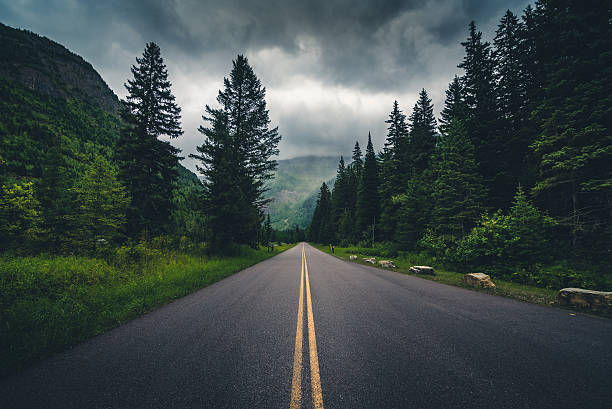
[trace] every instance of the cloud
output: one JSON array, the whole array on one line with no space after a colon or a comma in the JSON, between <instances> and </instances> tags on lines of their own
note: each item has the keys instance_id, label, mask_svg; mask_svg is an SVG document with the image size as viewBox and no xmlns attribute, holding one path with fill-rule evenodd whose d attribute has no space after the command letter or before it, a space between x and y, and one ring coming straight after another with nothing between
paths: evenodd
<instances>
[{"instance_id":1,"label":"cloud","mask_svg":"<svg viewBox=\"0 0 612 409\"><path fill-rule=\"evenodd\" d=\"M90 62L120 97L125 95L123 84L130 75L130 67L142 52L146 41L155 41L161 46L177 100L182 108L185 136L174 142L187 157L202 140L197 130L205 104L214 105L217 92L231 68L231 61L239 53L245 54L266 87L271 118L283 136L280 148L282 158L311 154L330 155L349 154L356 139L363 143L371 130L377 150L382 147L386 131L384 122L394 100L398 99L403 110L409 115L421 87L427 89L438 113L443 100L444 91L455 73L463 54L460 42L467 36L467 24L473 19L486 38L491 39L497 23L507 8L520 14L528 2L522 0L490 1L440 0L376 1L332 0L294 1L278 0L244 1L152 0L145 2L133 0L85 1L66 0L0 0L0 20L6 24L31 30L61 43ZM183 164L193 169L194 163L187 158Z\"/></svg>"}]
</instances>

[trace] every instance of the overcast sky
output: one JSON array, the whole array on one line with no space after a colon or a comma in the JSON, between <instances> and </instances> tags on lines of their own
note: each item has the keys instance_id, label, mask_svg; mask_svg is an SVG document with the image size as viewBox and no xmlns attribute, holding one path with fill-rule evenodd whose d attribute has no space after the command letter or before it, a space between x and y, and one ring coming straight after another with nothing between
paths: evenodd
<instances>
[{"instance_id":1,"label":"overcast sky","mask_svg":"<svg viewBox=\"0 0 612 409\"><path fill-rule=\"evenodd\" d=\"M173 85L172 89L182 110L184 135L174 143L183 150L183 157L193 152L203 137L197 132L205 104L216 105L216 96L237 54L245 54L267 90L267 100L273 125L278 126L283 138L279 146L281 159L307 155L348 155L356 139L364 146L370 130L376 150L381 149L386 133L386 119L396 98L405 114L410 114L420 88L425 88L433 101L437 116L444 98L444 91L454 74L462 73L456 67L464 55L460 43L467 35L468 22L474 20L486 39L491 40L499 20L507 8L520 15L529 2L522 0L504 0L336 1L332 0L298 1L279 0L259 1L224 0L218 1L176 0L152 0L148 1L110 0L79 1L75 0L0 0L0 21L14 27L28 29L62 44L91 63L120 98L125 96L124 82L130 77L130 67L142 53L146 42L153 41L160 45ZM183 163L193 170L192 161L186 158Z\"/></svg>"}]
</instances>

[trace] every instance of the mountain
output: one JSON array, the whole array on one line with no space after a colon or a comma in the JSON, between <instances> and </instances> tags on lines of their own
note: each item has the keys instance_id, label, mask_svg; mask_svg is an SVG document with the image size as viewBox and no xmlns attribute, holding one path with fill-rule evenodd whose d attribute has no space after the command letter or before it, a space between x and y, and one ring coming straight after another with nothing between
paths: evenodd
<instances>
[{"instance_id":1,"label":"mountain","mask_svg":"<svg viewBox=\"0 0 612 409\"><path fill-rule=\"evenodd\" d=\"M337 170L338 163L340 158L335 156L322 157L312 156L308 156L278 161L278 166L274 179L269 182L267 196L273 200L270 204L268 209L273 227L278 230L290 229L297 225L303 229L309 224L316 202L319 188L323 182L332 183Z\"/></svg>"},{"instance_id":2,"label":"mountain","mask_svg":"<svg viewBox=\"0 0 612 409\"><path fill-rule=\"evenodd\" d=\"M121 121L118 115L120 101L91 64L54 41L26 30L15 29L0 23L0 181L33 181L38 188L37 195L43 207L48 208L54 206L58 212L65 211L65 205L70 203L69 193L75 182L96 154L114 160L115 144L119 137ZM183 198L185 203L191 203L201 185L193 173L180 165L177 194ZM178 214L182 221L190 215ZM192 209L177 209L192 214Z\"/></svg>"},{"instance_id":3,"label":"mountain","mask_svg":"<svg viewBox=\"0 0 612 409\"><path fill-rule=\"evenodd\" d=\"M15 29L0 23L0 78L19 83L32 90L51 97L60 97L66 99L75 99L95 105L107 112L116 113L119 107L119 99L89 63L60 44L26 30Z\"/></svg>"}]
</instances>

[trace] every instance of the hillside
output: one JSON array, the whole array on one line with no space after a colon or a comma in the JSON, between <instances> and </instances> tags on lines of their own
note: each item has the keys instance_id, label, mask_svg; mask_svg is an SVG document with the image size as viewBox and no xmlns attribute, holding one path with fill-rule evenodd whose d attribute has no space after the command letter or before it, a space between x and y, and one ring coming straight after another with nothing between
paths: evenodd
<instances>
[{"instance_id":1,"label":"hillside","mask_svg":"<svg viewBox=\"0 0 612 409\"><path fill-rule=\"evenodd\" d=\"M63 224L65 214L73 204L71 193L76 181L97 155L101 155L112 163L121 125L118 115L119 99L90 64L58 43L29 31L16 29L0 24L0 178L4 182L18 181L22 182L33 181L37 188L37 199L46 213L47 225L51 217ZM192 182L198 180L193 173L181 166L177 194L183 197L199 187ZM187 214L176 215L181 219L190 218Z\"/></svg>"},{"instance_id":2,"label":"hillside","mask_svg":"<svg viewBox=\"0 0 612 409\"><path fill-rule=\"evenodd\" d=\"M18 83L47 96L68 99L74 99L97 106L107 112L116 112L119 107L119 99L89 63L60 44L26 30L20 30L12 28L0 23L0 78Z\"/></svg>"},{"instance_id":3,"label":"hillside","mask_svg":"<svg viewBox=\"0 0 612 409\"><path fill-rule=\"evenodd\" d=\"M297 225L303 229L307 226L313 213L319 188L323 182L330 182L336 174L339 158L334 156L325 157L308 156L278 161L278 167L275 178L269 183L268 197L274 199L268 209L271 216L271 221L274 228L280 230L291 228Z\"/></svg>"}]
</instances>

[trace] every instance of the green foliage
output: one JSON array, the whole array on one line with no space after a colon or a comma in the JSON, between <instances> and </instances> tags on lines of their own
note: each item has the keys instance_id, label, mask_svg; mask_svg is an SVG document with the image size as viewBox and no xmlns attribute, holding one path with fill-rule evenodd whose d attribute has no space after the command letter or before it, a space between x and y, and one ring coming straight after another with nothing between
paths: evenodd
<instances>
[{"instance_id":1,"label":"green foliage","mask_svg":"<svg viewBox=\"0 0 612 409\"><path fill-rule=\"evenodd\" d=\"M25 248L36 243L40 238L42 231L41 226L43 221L40 208L40 204L35 195L33 182L27 182L20 184L15 183L0 186L0 247L4 249L16 249Z\"/></svg>"},{"instance_id":2,"label":"green foliage","mask_svg":"<svg viewBox=\"0 0 612 409\"><path fill-rule=\"evenodd\" d=\"M369 231L371 227L379 217L378 171L378 166L370 134L369 132L363 170L357 193L356 214L356 231L358 236L363 232Z\"/></svg>"},{"instance_id":3,"label":"green foliage","mask_svg":"<svg viewBox=\"0 0 612 409\"><path fill-rule=\"evenodd\" d=\"M323 243L331 243L334 239L334 225L332 211L332 201L331 194L326 184L324 182L321 186L319 196L311 224L309 228L309 239L316 242Z\"/></svg>"},{"instance_id":4,"label":"green foliage","mask_svg":"<svg viewBox=\"0 0 612 409\"><path fill-rule=\"evenodd\" d=\"M491 216L484 215L478 225L458 243L456 254L457 261L468 268L477 269L491 269L503 274L517 270L530 268L537 264L551 262L552 232L555 222L551 217L543 213L530 202L519 185L511 208L507 215L498 212Z\"/></svg>"},{"instance_id":5,"label":"green foliage","mask_svg":"<svg viewBox=\"0 0 612 409\"><path fill-rule=\"evenodd\" d=\"M110 162L100 155L95 155L92 161L76 182L72 190L77 211L66 216L66 222L70 228L68 234L71 246L79 251L94 251L97 245L105 246L115 242L126 221L126 213L129 203L129 198L126 193L125 188L118 180L118 171Z\"/></svg>"},{"instance_id":6,"label":"green foliage","mask_svg":"<svg viewBox=\"0 0 612 409\"><path fill-rule=\"evenodd\" d=\"M142 58L136 58L137 65L132 66L133 79L129 79L126 85L128 95L122 106L121 115L124 123L117 146L117 159L120 169L120 177L132 200L127 214L128 220L127 231L132 238L142 234L159 233L167 230L173 207L173 192L178 175L179 150L158 137L178 138L183 132L180 127L180 110L171 91L166 68L162 58L159 46L154 43L147 43Z\"/></svg>"},{"instance_id":7,"label":"green foliage","mask_svg":"<svg viewBox=\"0 0 612 409\"><path fill-rule=\"evenodd\" d=\"M587 7L578 1L540 1L532 14L534 35L534 53L538 58L540 69L537 73L542 84L542 95L533 116L540 126L540 132L532 146L538 156L539 172L533 191L539 203L544 203L566 228L573 253L589 252L593 244L609 249L612 226L612 94L611 90L612 78L612 26L610 22L610 8L606 2L595 2ZM611 259L609 252L606 256L609 263Z\"/></svg>"},{"instance_id":8,"label":"green foliage","mask_svg":"<svg viewBox=\"0 0 612 409\"><path fill-rule=\"evenodd\" d=\"M214 109L207 105L204 120L210 123L210 127L201 126L199 130L205 137L204 143L197 148L198 154L190 156L200 161L202 166L197 168L204 177L205 208L207 213L210 231L210 240L213 248L221 252L232 243L256 245L263 215L263 209L270 199L263 198L266 191L265 182L273 177L277 164L271 157L278 154L277 146L281 138L277 128L269 128L270 121L265 99L265 89L244 56L238 54L229 77L224 79L224 90L220 90L217 99L222 108Z\"/></svg>"},{"instance_id":9,"label":"green foliage","mask_svg":"<svg viewBox=\"0 0 612 409\"><path fill-rule=\"evenodd\" d=\"M459 237L468 232L484 209L485 193L482 176L478 172L474 149L462 123L454 119L447 128L447 134L442 136L433 162L433 185L431 197L433 206L428 224L438 235L448 235Z\"/></svg>"}]
</instances>

